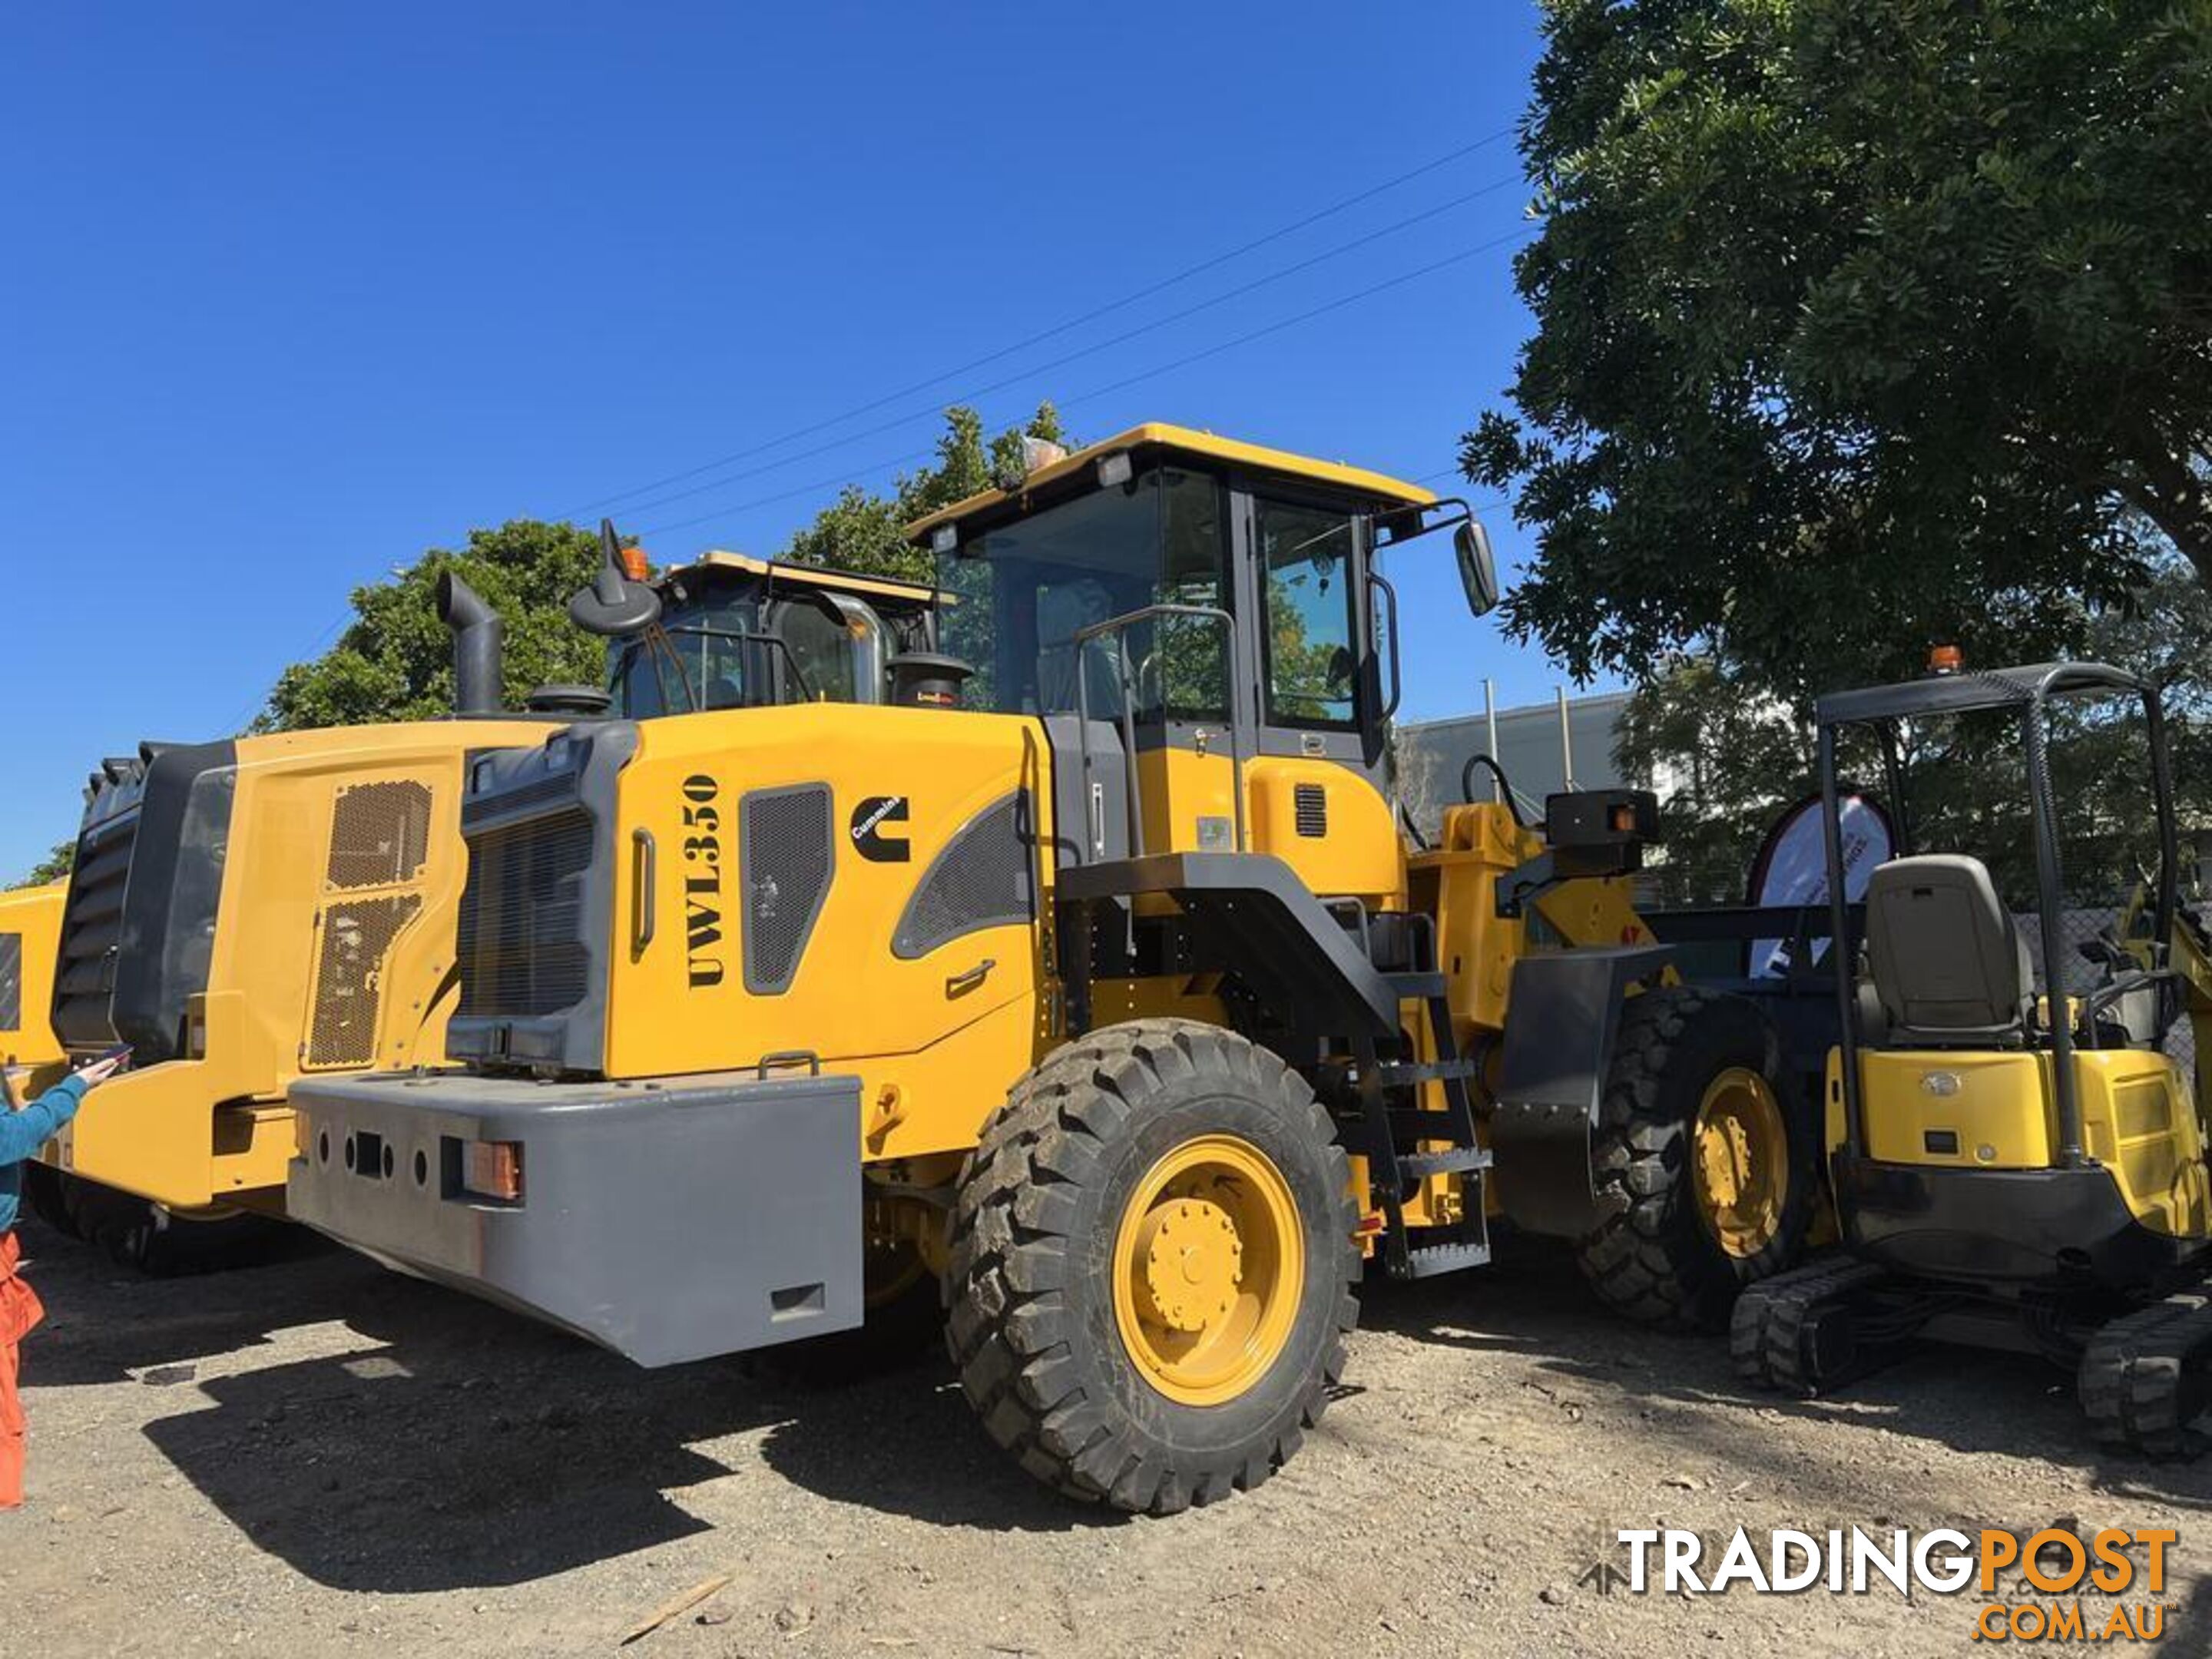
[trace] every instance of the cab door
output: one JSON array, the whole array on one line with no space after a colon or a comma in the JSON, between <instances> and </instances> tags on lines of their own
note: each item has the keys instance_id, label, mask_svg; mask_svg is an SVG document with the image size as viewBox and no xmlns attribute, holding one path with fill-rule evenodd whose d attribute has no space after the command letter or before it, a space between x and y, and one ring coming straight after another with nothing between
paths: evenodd
<instances>
[{"instance_id":1,"label":"cab door","mask_svg":"<svg viewBox=\"0 0 2212 1659\"><path fill-rule=\"evenodd\" d=\"M1242 715L1253 736L1244 781L1250 849L1284 859L1312 891L1328 896L1357 896L1377 907L1397 907L1405 889L1404 850L1387 783L1382 663L1370 579L1371 526L1368 514L1345 500L1261 478L1242 482L1232 495L1244 684L1239 688Z\"/></svg>"}]
</instances>

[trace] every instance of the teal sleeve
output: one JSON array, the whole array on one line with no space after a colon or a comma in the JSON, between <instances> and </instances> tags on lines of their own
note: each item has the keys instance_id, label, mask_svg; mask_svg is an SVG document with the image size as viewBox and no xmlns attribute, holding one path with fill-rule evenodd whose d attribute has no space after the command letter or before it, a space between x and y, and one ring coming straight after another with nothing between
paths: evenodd
<instances>
[{"instance_id":1,"label":"teal sleeve","mask_svg":"<svg viewBox=\"0 0 2212 1659\"><path fill-rule=\"evenodd\" d=\"M85 1092L86 1085L72 1075L17 1112L0 1111L0 1166L24 1161L76 1115Z\"/></svg>"}]
</instances>

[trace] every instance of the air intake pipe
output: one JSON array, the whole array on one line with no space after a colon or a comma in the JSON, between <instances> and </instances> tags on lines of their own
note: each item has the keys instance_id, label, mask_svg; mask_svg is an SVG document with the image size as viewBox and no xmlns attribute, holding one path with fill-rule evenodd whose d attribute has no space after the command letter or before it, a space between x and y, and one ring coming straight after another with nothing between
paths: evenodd
<instances>
[{"instance_id":1,"label":"air intake pipe","mask_svg":"<svg viewBox=\"0 0 2212 1659\"><path fill-rule=\"evenodd\" d=\"M439 617L453 635L453 713L458 716L492 715L501 712L503 692L503 623L500 616L456 574L449 570L439 576L435 596Z\"/></svg>"}]
</instances>

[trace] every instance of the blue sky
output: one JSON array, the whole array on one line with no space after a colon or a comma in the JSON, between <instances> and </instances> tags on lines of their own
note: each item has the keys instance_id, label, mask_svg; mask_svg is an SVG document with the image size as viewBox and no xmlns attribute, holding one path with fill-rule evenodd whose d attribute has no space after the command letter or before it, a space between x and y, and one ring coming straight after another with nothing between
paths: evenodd
<instances>
[{"instance_id":1,"label":"blue sky","mask_svg":"<svg viewBox=\"0 0 2212 1659\"><path fill-rule=\"evenodd\" d=\"M12 233L0 276L0 483L12 546L0 877L73 833L83 773L146 736L197 740L237 729L283 665L328 643L354 585L510 514L558 515L927 383L859 417L617 506L662 561L717 545L769 553L846 478L877 484L935 431L934 404L1022 375L977 400L995 424L1052 395L1079 436L1165 418L1422 478L1451 466L1457 435L1504 385L1525 324L1508 268L1526 198L1509 138L1444 161L1516 118L1537 49L1531 8L1421 3L1356 17L1331 6L407 5L356 8L220 4L18 9L0 64L0 174ZM1486 674L1510 702L1547 696L1554 672L1463 614L1441 543L1433 561L1395 571L1406 599L1407 714L1419 719L1475 707ZM1264 245L970 374L937 377L1265 237ZM1502 511L1486 514L1510 562L1526 550ZM644 503L738 471L751 474L655 508Z\"/></svg>"}]
</instances>

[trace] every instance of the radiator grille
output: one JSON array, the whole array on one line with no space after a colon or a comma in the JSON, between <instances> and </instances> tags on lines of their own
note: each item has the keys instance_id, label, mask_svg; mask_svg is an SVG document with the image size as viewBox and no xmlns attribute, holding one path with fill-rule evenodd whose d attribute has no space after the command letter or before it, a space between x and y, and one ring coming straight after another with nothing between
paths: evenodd
<instances>
[{"instance_id":1,"label":"radiator grille","mask_svg":"<svg viewBox=\"0 0 2212 1659\"><path fill-rule=\"evenodd\" d=\"M20 933L0 933L0 1031L15 1033L22 1030L21 991L22 943Z\"/></svg>"},{"instance_id":2,"label":"radiator grille","mask_svg":"<svg viewBox=\"0 0 2212 1659\"><path fill-rule=\"evenodd\" d=\"M582 936L581 881L591 864L595 839L593 820L580 802L564 811L470 836L471 866L458 927L458 959L463 973L459 1016L526 1017L557 1013L580 1001L589 990L590 957Z\"/></svg>"},{"instance_id":3,"label":"radiator grille","mask_svg":"<svg viewBox=\"0 0 2212 1659\"><path fill-rule=\"evenodd\" d=\"M430 788L417 781L377 781L340 789L335 799L326 878L329 887L340 890L409 884L416 878L426 860L433 797Z\"/></svg>"},{"instance_id":4,"label":"radiator grille","mask_svg":"<svg viewBox=\"0 0 2212 1659\"><path fill-rule=\"evenodd\" d=\"M901 919L893 939L894 954L903 960L921 957L956 939L988 927L1030 921L1034 914L1031 850L1034 842L1027 792L1017 791L983 810L959 830L924 873Z\"/></svg>"},{"instance_id":5,"label":"radiator grille","mask_svg":"<svg viewBox=\"0 0 2212 1659\"><path fill-rule=\"evenodd\" d=\"M832 795L827 785L816 784L747 793L739 807L739 849L744 908L742 931L746 990L756 994L781 994L793 981L834 875Z\"/></svg>"},{"instance_id":6,"label":"radiator grille","mask_svg":"<svg viewBox=\"0 0 2212 1659\"><path fill-rule=\"evenodd\" d=\"M1294 787L1294 813L1296 834L1304 838L1322 838L1326 836L1328 829L1328 804L1325 786L1302 782Z\"/></svg>"},{"instance_id":7,"label":"radiator grille","mask_svg":"<svg viewBox=\"0 0 2212 1659\"><path fill-rule=\"evenodd\" d=\"M309 1068L362 1066L374 1061L386 964L394 940L422 909L422 895L410 894L350 901L331 907L323 916L312 1022L305 1062Z\"/></svg>"},{"instance_id":8,"label":"radiator grille","mask_svg":"<svg viewBox=\"0 0 2212 1659\"><path fill-rule=\"evenodd\" d=\"M71 1048L105 1046L116 1042L112 1000L124 904L139 823L139 812L135 807L88 830L80 841L63 918L52 1011L55 1032Z\"/></svg>"}]
</instances>

